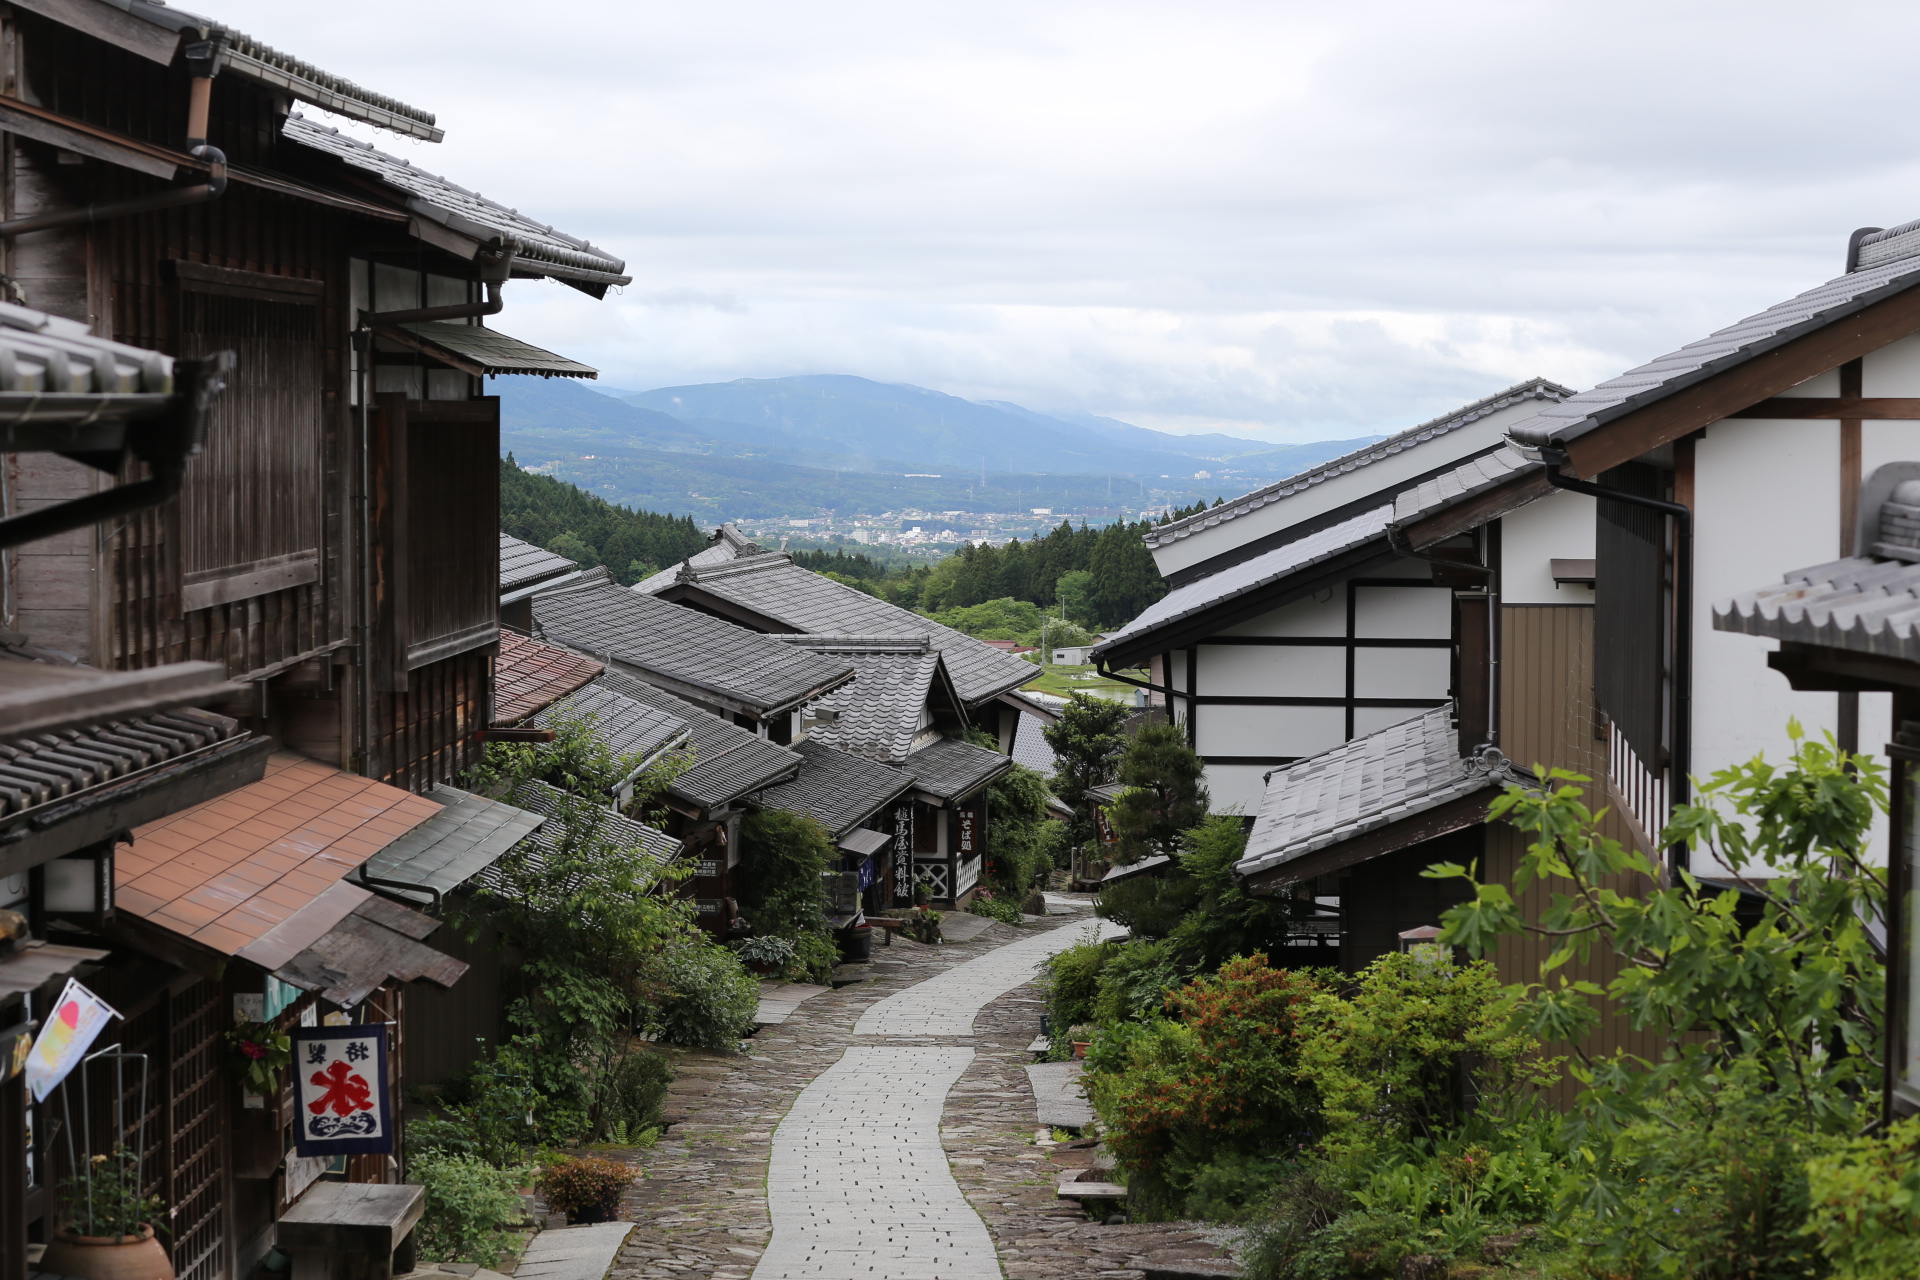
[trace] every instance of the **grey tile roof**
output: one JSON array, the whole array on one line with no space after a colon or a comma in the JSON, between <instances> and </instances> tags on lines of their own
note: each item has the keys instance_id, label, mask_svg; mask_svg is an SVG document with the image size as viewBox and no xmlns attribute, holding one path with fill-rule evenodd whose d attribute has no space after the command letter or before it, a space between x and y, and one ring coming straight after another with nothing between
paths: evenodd
<instances>
[{"instance_id":1,"label":"grey tile roof","mask_svg":"<svg viewBox=\"0 0 1920 1280\"><path fill-rule=\"evenodd\" d=\"M436 785L427 795L445 807L369 858L355 875L424 886L445 895L479 874L548 820L544 815L444 785ZM425 905L434 901L429 892L379 886L379 890Z\"/></svg>"},{"instance_id":2,"label":"grey tile roof","mask_svg":"<svg viewBox=\"0 0 1920 1280\"><path fill-rule=\"evenodd\" d=\"M720 564L744 556L760 554L765 550L741 533L733 523L727 522L717 527L709 539L709 546L683 561L697 568ZM681 565L670 565L637 583L633 589L649 594L655 594L673 583L680 569Z\"/></svg>"},{"instance_id":3,"label":"grey tile roof","mask_svg":"<svg viewBox=\"0 0 1920 1280\"><path fill-rule=\"evenodd\" d=\"M836 839L916 784L912 773L862 758L811 740L792 747L803 761L799 774L793 780L760 792L754 799L763 807L813 816Z\"/></svg>"},{"instance_id":4,"label":"grey tile roof","mask_svg":"<svg viewBox=\"0 0 1920 1280\"><path fill-rule=\"evenodd\" d=\"M599 684L590 683L539 712L532 721L536 727L551 727L556 719L564 717L578 720L591 718L594 729L617 757L648 756L687 740L690 730L686 718L638 701Z\"/></svg>"},{"instance_id":5,"label":"grey tile roof","mask_svg":"<svg viewBox=\"0 0 1920 1280\"><path fill-rule=\"evenodd\" d=\"M501 532L500 537L500 588L503 593L515 590L571 572L578 567L575 561Z\"/></svg>"},{"instance_id":6,"label":"grey tile roof","mask_svg":"<svg viewBox=\"0 0 1920 1280\"><path fill-rule=\"evenodd\" d=\"M1461 759L1451 702L1271 773L1247 847L1247 856L1235 865L1235 875L1244 876L1272 870L1307 854L1337 844L1484 788L1525 777L1495 752L1484 758Z\"/></svg>"},{"instance_id":7,"label":"grey tile roof","mask_svg":"<svg viewBox=\"0 0 1920 1280\"><path fill-rule=\"evenodd\" d=\"M915 777L918 789L945 800L963 798L1005 773L1013 765L1010 757L955 739L943 739L913 753L901 767Z\"/></svg>"},{"instance_id":8,"label":"grey tile roof","mask_svg":"<svg viewBox=\"0 0 1920 1280\"><path fill-rule=\"evenodd\" d=\"M565 234L360 141L294 113L286 121L282 135L292 143L332 157L385 183L408 210L479 242L502 241L516 251L515 274L545 275L598 295L610 286L629 284L622 262L587 242Z\"/></svg>"},{"instance_id":9,"label":"grey tile roof","mask_svg":"<svg viewBox=\"0 0 1920 1280\"><path fill-rule=\"evenodd\" d=\"M1286 577L1376 540L1384 547L1387 528L1395 509L1388 503L1174 589L1092 650L1089 657L1101 658L1166 627L1250 593L1270 587Z\"/></svg>"},{"instance_id":10,"label":"grey tile roof","mask_svg":"<svg viewBox=\"0 0 1920 1280\"><path fill-rule=\"evenodd\" d=\"M1010 754L1014 761L1047 777L1052 777L1058 766L1058 760L1052 749L1044 740L1043 733L1047 726L1039 717L1023 711L1020 716Z\"/></svg>"},{"instance_id":11,"label":"grey tile roof","mask_svg":"<svg viewBox=\"0 0 1920 1280\"><path fill-rule=\"evenodd\" d=\"M923 714L942 660L940 653L888 654L862 653L841 655L841 660L851 663L856 673L853 681L819 700L817 708L838 711L837 722L817 724L808 733L813 740L880 762L898 764L907 758L923 725Z\"/></svg>"},{"instance_id":12,"label":"grey tile roof","mask_svg":"<svg viewBox=\"0 0 1920 1280\"><path fill-rule=\"evenodd\" d=\"M477 376L524 375L594 379L599 375L595 368L548 351L480 324L449 322L418 322L377 328L378 335L425 352Z\"/></svg>"},{"instance_id":13,"label":"grey tile roof","mask_svg":"<svg viewBox=\"0 0 1920 1280\"><path fill-rule=\"evenodd\" d=\"M1393 523L1402 524L1444 508L1502 483L1520 472L1539 467L1540 463L1531 460L1508 444L1498 449L1471 459L1454 468L1397 495L1394 502Z\"/></svg>"},{"instance_id":14,"label":"grey tile roof","mask_svg":"<svg viewBox=\"0 0 1920 1280\"><path fill-rule=\"evenodd\" d=\"M1920 258L1891 257L1829 281L1549 407L1511 428L1509 436L1526 446L1545 446L1576 439L1612 420L1858 312L1873 303L1920 283ZM1915 247L1901 240L1908 252Z\"/></svg>"},{"instance_id":15,"label":"grey tile roof","mask_svg":"<svg viewBox=\"0 0 1920 1280\"><path fill-rule=\"evenodd\" d=\"M1857 557L1792 571L1778 583L1713 604L1714 629L1735 632L1920 663L1920 564Z\"/></svg>"},{"instance_id":16,"label":"grey tile roof","mask_svg":"<svg viewBox=\"0 0 1920 1280\"><path fill-rule=\"evenodd\" d=\"M717 694L765 714L808 700L852 678L852 668L846 660L811 654L714 616L606 583L536 595L532 601L536 627L543 637L596 656L613 658L693 689Z\"/></svg>"},{"instance_id":17,"label":"grey tile roof","mask_svg":"<svg viewBox=\"0 0 1920 1280\"><path fill-rule=\"evenodd\" d=\"M170 711L113 721L85 728L59 730L20 736L0 744L0 815L9 819L52 802L66 800L249 735L237 720L191 706ZM25 835L25 828L17 826L8 835Z\"/></svg>"},{"instance_id":18,"label":"grey tile roof","mask_svg":"<svg viewBox=\"0 0 1920 1280\"><path fill-rule=\"evenodd\" d=\"M659 830L611 810L600 810L599 836L621 847L639 849L653 862L664 865L677 857L684 843ZM546 819L560 817L566 794L543 782L529 781L517 787L510 798L513 806ZM557 851L566 831L561 822L547 822L516 845L511 852L536 863ZM473 879L476 885L498 891L502 886L496 861Z\"/></svg>"},{"instance_id":19,"label":"grey tile roof","mask_svg":"<svg viewBox=\"0 0 1920 1280\"><path fill-rule=\"evenodd\" d=\"M669 794L688 803L707 808L718 807L794 776L802 761L795 752L753 734L622 672L606 672L595 683L632 699L687 720L693 763L669 786Z\"/></svg>"},{"instance_id":20,"label":"grey tile roof","mask_svg":"<svg viewBox=\"0 0 1920 1280\"><path fill-rule=\"evenodd\" d=\"M1033 665L931 620L791 563L785 553L729 553L725 559L704 565L681 565L667 581L663 573L638 585L654 594L678 584L688 584L767 618L796 633L883 636L925 636L944 657L946 668L961 698L970 705L981 704L1034 678ZM716 553L728 547L723 541L708 549Z\"/></svg>"},{"instance_id":21,"label":"grey tile roof","mask_svg":"<svg viewBox=\"0 0 1920 1280\"><path fill-rule=\"evenodd\" d=\"M331 112L426 141L439 142L444 137L432 114L365 88L266 45L226 25L167 5L138 0L107 0L132 16L180 34L187 40L213 39L220 45L220 71L287 92L289 96Z\"/></svg>"},{"instance_id":22,"label":"grey tile roof","mask_svg":"<svg viewBox=\"0 0 1920 1280\"><path fill-rule=\"evenodd\" d=\"M1168 545L1359 469L1427 443L1510 406L1530 400L1553 402L1574 395L1571 389L1537 377L1286 479L1269 485L1220 506L1148 531L1144 537L1150 548Z\"/></svg>"}]
</instances>

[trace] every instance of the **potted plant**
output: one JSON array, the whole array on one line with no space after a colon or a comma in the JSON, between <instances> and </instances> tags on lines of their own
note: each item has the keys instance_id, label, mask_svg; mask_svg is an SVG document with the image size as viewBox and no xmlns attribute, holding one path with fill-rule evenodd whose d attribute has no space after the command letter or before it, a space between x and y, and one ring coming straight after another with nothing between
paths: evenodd
<instances>
[{"instance_id":1,"label":"potted plant","mask_svg":"<svg viewBox=\"0 0 1920 1280\"><path fill-rule=\"evenodd\" d=\"M618 1217L620 1196L642 1175L638 1169L620 1162L592 1157L567 1158L547 1168L540 1178L540 1188L551 1211L565 1213L570 1224L595 1223L613 1221Z\"/></svg>"},{"instance_id":2,"label":"potted plant","mask_svg":"<svg viewBox=\"0 0 1920 1280\"><path fill-rule=\"evenodd\" d=\"M92 1155L84 1168L61 1183L62 1204L69 1221L47 1246L38 1270L90 1280L173 1280L174 1273L164 1249L155 1238L154 1224L165 1212L158 1196L142 1195L141 1163L137 1154L122 1147L109 1154Z\"/></svg>"},{"instance_id":3,"label":"potted plant","mask_svg":"<svg viewBox=\"0 0 1920 1280\"><path fill-rule=\"evenodd\" d=\"M291 1062L290 1037L268 1022L239 1022L225 1034L229 1065L240 1079L244 1103L236 1118L229 1149L232 1172L238 1177L254 1179L271 1176L284 1154L279 1111L281 1073Z\"/></svg>"},{"instance_id":4,"label":"potted plant","mask_svg":"<svg viewBox=\"0 0 1920 1280\"><path fill-rule=\"evenodd\" d=\"M1069 1029L1068 1036L1072 1049L1072 1055L1075 1060L1080 1060L1085 1058L1098 1028L1093 1024L1076 1024Z\"/></svg>"},{"instance_id":5,"label":"potted plant","mask_svg":"<svg viewBox=\"0 0 1920 1280\"><path fill-rule=\"evenodd\" d=\"M236 1068L242 1076L244 1089L263 1098L276 1098L279 1091L279 1074L291 1061L290 1037L269 1022L240 1022L226 1033L226 1040Z\"/></svg>"},{"instance_id":6,"label":"potted plant","mask_svg":"<svg viewBox=\"0 0 1920 1280\"><path fill-rule=\"evenodd\" d=\"M904 931L911 937L920 942L930 945L937 944L942 941L941 924L942 914L923 905L914 908L908 915Z\"/></svg>"},{"instance_id":7,"label":"potted plant","mask_svg":"<svg viewBox=\"0 0 1920 1280\"><path fill-rule=\"evenodd\" d=\"M754 973L764 976L778 974L792 961L797 951L792 940L776 936L742 938L729 944L736 952L743 963Z\"/></svg>"}]
</instances>

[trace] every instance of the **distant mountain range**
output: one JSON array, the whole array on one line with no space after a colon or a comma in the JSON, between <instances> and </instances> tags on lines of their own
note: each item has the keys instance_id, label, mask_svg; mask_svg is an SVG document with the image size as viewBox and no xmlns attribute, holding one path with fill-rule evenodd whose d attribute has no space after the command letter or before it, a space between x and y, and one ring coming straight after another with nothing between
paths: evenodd
<instances>
[{"instance_id":1,"label":"distant mountain range","mask_svg":"<svg viewBox=\"0 0 1920 1280\"><path fill-rule=\"evenodd\" d=\"M488 388L502 396L503 446L524 466L534 465L621 504L703 518L802 515L824 511L866 515L906 507L977 511L1021 510L1035 505L1078 510L1229 496L1351 451L1379 436L1281 447L1228 435L1177 436L1089 414L1046 415L1006 402L976 403L927 389L840 375L816 375L622 392L558 379L498 378Z\"/></svg>"}]
</instances>

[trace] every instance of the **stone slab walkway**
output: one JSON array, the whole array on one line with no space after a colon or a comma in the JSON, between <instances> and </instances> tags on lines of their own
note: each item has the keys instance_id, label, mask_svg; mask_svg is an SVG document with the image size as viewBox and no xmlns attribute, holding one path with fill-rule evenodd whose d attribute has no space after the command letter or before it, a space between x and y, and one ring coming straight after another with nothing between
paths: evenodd
<instances>
[{"instance_id":1,"label":"stone slab walkway","mask_svg":"<svg viewBox=\"0 0 1920 1280\"><path fill-rule=\"evenodd\" d=\"M604 1280L636 1225L632 1222L621 1222L573 1226L541 1231L532 1238L514 1271L515 1280Z\"/></svg>"},{"instance_id":2,"label":"stone slab walkway","mask_svg":"<svg viewBox=\"0 0 1920 1280\"><path fill-rule=\"evenodd\" d=\"M1126 931L1109 921L1099 920L1083 926L1067 925L1015 941L923 981L876 1004L862 1015L853 1028L856 1035L909 1037L930 1036L970 1037L975 1016L992 1000L1032 980L1047 957L1088 938L1118 936Z\"/></svg>"},{"instance_id":3,"label":"stone slab walkway","mask_svg":"<svg viewBox=\"0 0 1920 1280\"><path fill-rule=\"evenodd\" d=\"M1033 1093L1024 1070L1043 1006L1036 988L1018 983L968 1016L964 1036L924 1037L912 1044L853 1034L854 1024L879 1003L966 962L1033 940L1044 926L1015 929L999 923L971 943L928 947L902 938L887 954L905 969L811 998L782 1024L758 1031L745 1054L662 1048L678 1071L665 1109L674 1126L655 1148L610 1153L641 1166L646 1176L623 1199L622 1216L640 1223L615 1263L611 1280L748 1280L764 1257L805 1261L805 1254L771 1254L773 1231L768 1175L775 1145L803 1131L785 1127L809 1087L856 1054L955 1053L966 1061L955 1085L928 1083L935 1095L944 1088L944 1116L937 1131L951 1182L971 1208L999 1258L990 1274L1025 1280L1143 1280L1148 1259L1220 1257L1219 1230L1186 1223L1105 1226L1054 1195L1060 1176L1091 1161L1091 1152L1036 1140ZM842 1154L870 1151L871 1106L817 1138ZM1084 932L1084 918L1051 930L1055 948L1073 944ZM884 1204L901 1204L914 1188L896 1182L886 1190ZM842 1269L847 1280L884 1280L889 1271ZM893 1211L873 1229L904 1227ZM818 1184L814 1193L851 1195ZM914 1159L936 1159L922 1146Z\"/></svg>"},{"instance_id":4,"label":"stone slab walkway","mask_svg":"<svg viewBox=\"0 0 1920 1280\"><path fill-rule=\"evenodd\" d=\"M855 1277L884 1277L888 1280L999 1280L1000 1269L988 1231L955 1182L939 1137L946 1094L975 1056L971 1050L945 1047L852 1047L803 1091L776 1131L766 1182L773 1237L753 1274L754 1280L851 1280Z\"/></svg>"},{"instance_id":5,"label":"stone slab walkway","mask_svg":"<svg viewBox=\"0 0 1920 1280\"><path fill-rule=\"evenodd\" d=\"M1035 1099L1036 1123L1042 1126L1078 1129L1092 1123L1094 1118L1093 1111L1080 1086L1081 1064L1077 1062L1031 1063L1025 1068Z\"/></svg>"},{"instance_id":6,"label":"stone slab walkway","mask_svg":"<svg viewBox=\"0 0 1920 1280\"><path fill-rule=\"evenodd\" d=\"M757 1025L777 1025L785 1021L805 1001L829 992L832 987L810 984L763 981L759 984L759 1002L755 1020Z\"/></svg>"}]
</instances>

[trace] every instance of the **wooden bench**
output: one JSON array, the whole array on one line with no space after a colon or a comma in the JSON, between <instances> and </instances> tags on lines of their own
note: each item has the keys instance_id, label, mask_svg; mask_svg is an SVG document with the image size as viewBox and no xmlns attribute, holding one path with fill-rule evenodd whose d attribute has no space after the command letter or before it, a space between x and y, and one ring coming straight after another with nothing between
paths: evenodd
<instances>
[{"instance_id":1,"label":"wooden bench","mask_svg":"<svg viewBox=\"0 0 1920 1280\"><path fill-rule=\"evenodd\" d=\"M292 1256L291 1280L384 1280L414 1270L413 1243L410 1234L424 1210L424 1190L421 1186L323 1182L314 1185L277 1223L277 1245Z\"/></svg>"}]
</instances>

